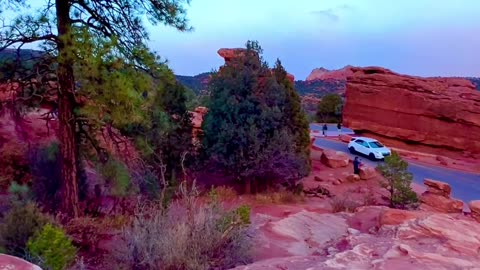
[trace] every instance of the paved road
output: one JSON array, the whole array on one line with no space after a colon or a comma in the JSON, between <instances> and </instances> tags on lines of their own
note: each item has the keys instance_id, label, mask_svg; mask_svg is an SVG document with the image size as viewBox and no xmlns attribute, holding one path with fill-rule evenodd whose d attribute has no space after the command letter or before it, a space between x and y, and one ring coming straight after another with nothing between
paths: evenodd
<instances>
[{"instance_id":1,"label":"paved road","mask_svg":"<svg viewBox=\"0 0 480 270\"><path fill-rule=\"evenodd\" d=\"M468 203L471 200L480 199L480 174L468 173L440 167L423 165L412 162L409 162L409 171L414 175L414 182L423 185L424 178L430 178L448 183L452 188L452 196ZM345 152L353 158L357 155L350 154L345 143L328 140L320 138L316 138L314 144L319 147L333 149L333 150ZM364 157L360 157L363 163L376 167L379 162L371 161Z\"/></svg>"}]
</instances>

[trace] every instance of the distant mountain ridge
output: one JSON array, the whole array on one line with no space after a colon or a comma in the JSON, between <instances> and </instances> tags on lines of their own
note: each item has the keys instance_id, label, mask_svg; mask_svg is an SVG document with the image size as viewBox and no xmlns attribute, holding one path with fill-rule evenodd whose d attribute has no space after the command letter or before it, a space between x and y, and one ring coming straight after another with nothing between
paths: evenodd
<instances>
[{"instance_id":1,"label":"distant mountain ridge","mask_svg":"<svg viewBox=\"0 0 480 270\"><path fill-rule=\"evenodd\" d=\"M300 95L316 99L320 98L326 94L333 93L343 94L345 90L346 80L347 76L351 74L353 66L348 65L340 69L334 70L329 70L322 67L314 69L306 79L307 80L295 80L295 86ZM176 75L177 80L185 86L197 93L199 93L206 90L211 72L206 72L194 76ZM32 66L35 58L41 57L43 53L42 51L29 49L22 49L19 51L20 55L20 60L24 62L23 66L27 68ZM6 49L0 52L0 64L12 63L16 60L17 54L17 49ZM465 79L470 80L480 91L480 77L465 77ZM6 74L8 71L3 70Z\"/></svg>"}]
</instances>

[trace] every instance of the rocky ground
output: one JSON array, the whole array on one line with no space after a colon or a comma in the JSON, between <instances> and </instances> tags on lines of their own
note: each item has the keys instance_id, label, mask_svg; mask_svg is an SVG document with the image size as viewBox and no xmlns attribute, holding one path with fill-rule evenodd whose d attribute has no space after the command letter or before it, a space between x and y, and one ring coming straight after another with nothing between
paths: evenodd
<instances>
[{"instance_id":1,"label":"rocky ground","mask_svg":"<svg viewBox=\"0 0 480 270\"><path fill-rule=\"evenodd\" d=\"M328 195L320 194L307 198L304 203L293 205L272 205L255 208L252 218L252 234L255 240L255 261L252 265L237 267L238 270L275 269L421 269L479 269L480 255L480 224L475 220L478 207L472 209L472 216L462 212L463 202L450 198L451 189L446 183L426 179L424 188L419 189L421 204L417 210L405 210L391 209L386 206L385 195L379 185L381 177L374 171L364 168L361 179L351 176L351 162L342 163L344 159L340 153L324 153L314 150L312 154L313 164L313 174L304 180L305 190L319 189L328 191ZM335 203L340 197L355 207L341 212L335 212ZM478 202L472 202L470 206L478 205Z\"/></svg>"}]
</instances>

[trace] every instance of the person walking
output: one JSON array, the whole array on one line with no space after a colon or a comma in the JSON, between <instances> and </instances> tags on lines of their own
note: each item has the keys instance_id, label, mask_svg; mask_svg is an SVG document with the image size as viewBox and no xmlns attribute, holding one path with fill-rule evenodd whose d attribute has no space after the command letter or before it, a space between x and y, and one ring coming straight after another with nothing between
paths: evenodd
<instances>
[{"instance_id":1,"label":"person walking","mask_svg":"<svg viewBox=\"0 0 480 270\"><path fill-rule=\"evenodd\" d=\"M342 124L339 122L338 121L337 127L339 134L341 132L342 128Z\"/></svg>"},{"instance_id":2,"label":"person walking","mask_svg":"<svg viewBox=\"0 0 480 270\"><path fill-rule=\"evenodd\" d=\"M326 133L328 129L327 125L325 123L322 128L322 133L324 137L326 137Z\"/></svg>"},{"instance_id":3,"label":"person walking","mask_svg":"<svg viewBox=\"0 0 480 270\"><path fill-rule=\"evenodd\" d=\"M354 170L354 174L359 175L360 170L360 166L362 165L359 158L357 157L355 157L353 163Z\"/></svg>"}]
</instances>

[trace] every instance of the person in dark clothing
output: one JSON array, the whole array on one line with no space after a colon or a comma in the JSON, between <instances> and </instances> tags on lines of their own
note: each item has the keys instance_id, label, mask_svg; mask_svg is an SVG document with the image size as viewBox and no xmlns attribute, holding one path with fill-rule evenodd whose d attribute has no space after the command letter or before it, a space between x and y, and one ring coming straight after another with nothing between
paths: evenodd
<instances>
[{"instance_id":1,"label":"person in dark clothing","mask_svg":"<svg viewBox=\"0 0 480 270\"><path fill-rule=\"evenodd\" d=\"M325 123L322 128L322 132L323 136L327 137L326 136L326 132L328 129L327 125Z\"/></svg>"},{"instance_id":2,"label":"person in dark clothing","mask_svg":"<svg viewBox=\"0 0 480 270\"><path fill-rule=\"evenodd\" d=\"M354 170L354 174L357 174L358 175L360 171L360 169L361 163L359 158L357 157L355 157L353 162Z\"/></svg>"},{"instance_id":3,"label":"person in dark clothing","mask_svg":"<svg viewBox=\"0 0 480 270\"><path fill-rule=\"evenodd\" d=\"M338 132L341 132L342 124L339 122L337 125Z\"/></svg>"}]
</instances>

